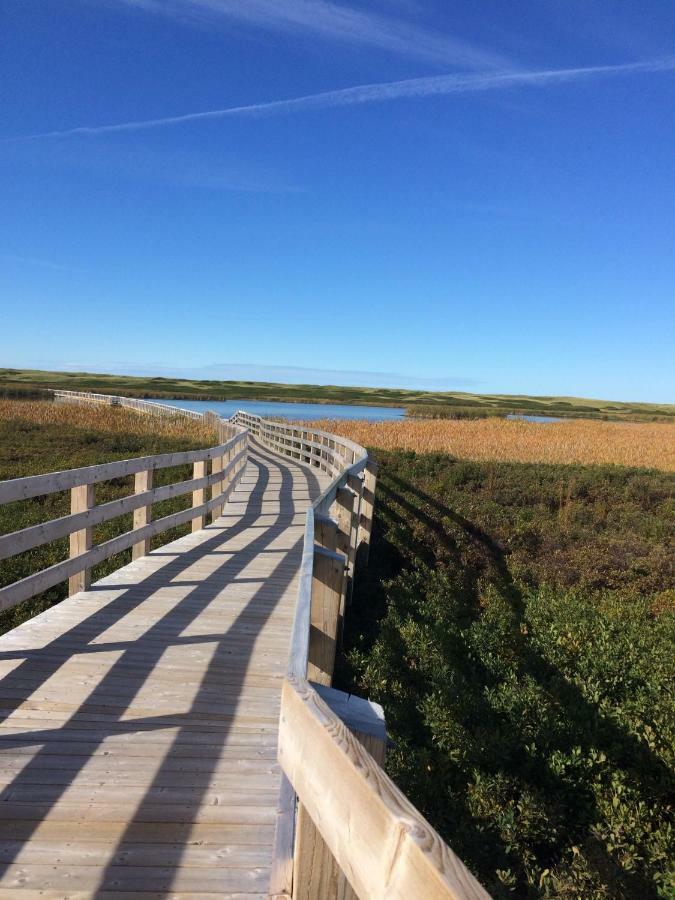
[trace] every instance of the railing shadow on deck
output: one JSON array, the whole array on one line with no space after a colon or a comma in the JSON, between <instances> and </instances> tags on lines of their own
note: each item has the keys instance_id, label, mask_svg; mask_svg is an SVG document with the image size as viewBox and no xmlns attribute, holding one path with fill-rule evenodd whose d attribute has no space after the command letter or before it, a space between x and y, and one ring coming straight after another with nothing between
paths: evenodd
<instances>
[{"instance_id":1,"label":"railing shadow on deck","mask_svg":"<svg viewBox=\"0 0 675 900\"><path fill-rule=\"evenodd\" d=\"M72 766L64 775L63 784L40 787L41 802L30 807L31 820L25 820L21 828L22 839L15 847L15 854L6 852L0 865L0 873L5 871L48 813L69 788L94 753L108 736L130 732L178 727L178 732L164 755L153 780L118 843L118 852L140 824L154 821L152 810L157 808L156 794L170 782L177 760L185 757L195 728L201 727L192 714L210 700L210 688L234 649L239 657L249 658L256 639L296 572L288 557L300 557L301 541L285 550L273 572L274 577L248 601L224 634L205 636L210 641L217 637L217 644L192 701L191 712L122 721L122 717L166 650L176 643L202 643L205 637L183 638L184 630L212 603L224 581L234 581L252 553L262 553L285 529L285 524L270 523L247 547L247 555L232 555L208 577L202 579L167 611L148 631L127 647L66 724L58 728L64 740L77 739L83 755L72 757ZM176 587L176 576L207 554L216 552L262 514L263 498L273 467L281 473L279 519L288 516L281 508L292 507L292 479L287 466L262 454L248 464L258 468L258 477L241 521L225 528L209 526L218 531L191 550L172 556L168 545L161 552L171 558L148 578L124 590L119 596L41 649L30 652L30 659L16 667L3 680L4 697L16 693L17 708L46 682L68 659L84 651L96 652L111 645L90 643L167 584ZM216 749L225 747L248 666L242 665L237 669L228 668L227 697L233 708L232 717L223 717L222 725L209 721L210 745ZM190 824L206 793L219 754L202 757L201 771L190 774L190 796L182 800L181 820ZM14 779L0 793L0 802L11 802L35 784L35 775L45 764L50 748L48 740ZM87 712L104 707L110 693L115 695L116 720L93 727ZM99 891L120 883L115 851L99 885ZM48 735L43 731L26 730L25 735L14 735L12 746L40 744ZM185 843L175 845L163 864L169 871L179 866ZM255 612L260 629L253 632L243 624L250 613ZM310 494L318 491L316 479L308 472L307 483ZM170 875L166 884L155 884L155 891L170 891ZM11 713L11 704L2 700L6 713ZM110 590L111 586L103 584L93 589ZM124 684L118 680L123 672Z\"/></svg>"}]
</instances>

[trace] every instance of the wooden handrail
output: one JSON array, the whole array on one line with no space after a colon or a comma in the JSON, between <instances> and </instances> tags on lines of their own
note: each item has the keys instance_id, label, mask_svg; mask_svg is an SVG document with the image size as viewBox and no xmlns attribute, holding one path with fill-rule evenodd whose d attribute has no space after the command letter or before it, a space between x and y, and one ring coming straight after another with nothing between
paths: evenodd
<instances>
[{"instance_id":1,"label":"wooden handrail","mask_svg":"<svg viewBox=\"0 0 675 900\"><path fill-rule=\"evenodd\" d=\"M201 528L208 513L218 514L245 470L248 451L248 430L234 423L222 420L211 413L204 415L186 411L213 426L221 442L213 447L141 457L0 482L0 505L67 490L71 490L71 514L0 536L0 559L7 558L70 535L70 558L27 576L0 589L0 610L5 610L67 579L70 595L89 586L91 567L131 547L135 559L147 552L151 538L171 528L190 522ZM95 484L135 474L134 494L96 506L92 489ZM134 511L133 529L92 547L92 527ZM186 464L193 464L193 478L152 488L154 470ZM192 493L192 507L152 521L152 504ZM129 398L61 391L56 393L60 402L123 404ZM163 406L145 401L130 401L139 412L165 415ZM213 496L207 500L206 492L210 488Z\"/></svg>"},{"instance_id":2,"label":"wooden handrail","mask_svg":"<svg viewBox=\"0 0 675 900\"><path fill-rule=\"evenodd\" d=\"M191 521L212 511L216 506L225 502L234 486L234 480L221 495L199 505L165 516L137 529L133 529L84 551L64 561L40 571L0 589L0 610L5 610L59 583L81 571L88 571L95 565L116 554L169 529Z\"/></svg>"},{"instance_id":3,"label":"wooden handrail","mask_svg":"<svg viewBox=\"0 0 675 900\"><path fill-rule=\"evenodd\" d=\"M372 529L377 467L364 448L349 440L305 426L271 422L241 411L230 420L249 428L263 444L301 464L321 469L333 479L307 512L295 614L287 672L282 691L278 757L285 775L280 792L270 897L300 900L333 900L356 897L386 900L489 900L489 895L432 827L399 790L363 745L363 736L346 728L339 715L322 700L307 672L323 684L331 684L335 644L356 564L367 562ZM343 603L338 603L336 561L343 561ZM323 540L336 541L336 547L324 547ZM380 758L385 752L380 742Z\"/></svg>"},{"instance_id":4,"label":"wooden handrail","mask_svg":"<svg viewBox=\"0 0 675 900\"><path fill-rule=\"evenodd\" d=\"M231 472L236 461L240 460L244 449L225 468L204 477L177 482L153 488L92 507L82 512L71 514L0 536L0 559L7 558L69 535L75 530L100 524L122 515L165 500L175 498L219 483L223 477ZM155 470L151 467L141 472L151 472Z\"/></svg>"},{"instance_id":5,"label":"wooden handrail","mask_svg":"<svg viewBox=\"0 0 675 900\"><path fill-rule=\"evenodd\" d=\"M371 900L440 900L490 900L487 893L435 831L412 805L344 724L306 680L286 678L283 686L279 741L279 762L336 861L359 897ZM324 887L323 896L327 898L329 888Z\"/></svg>"},{"instance_id":6,"label":"wooden handrail","mask_svg":"<svg viewBox=\"0 0 675 900\"><path fill-rule=\"evenodd\" d=\"M53 390L55 400L76 403L80 401L84 404L99 403L104 405L119 406L158 416L174 416L178 415L190 418L201 420L204 414L200 412L176 407L166 404L161 404L136 398L130 398L116 395L66 390Z\"/></svg>"},{"instance_id":7,"label":"wooden handrail","mask_svg":"<svg viewBox=\"0 0 675 900\"><path fill-rule=\"evenodd\" d=\"M229 442L209 448L132 458L125 460L37 475L18 478L0 482L0 504L21 500L67 490L86 484L93 484L119 478L150 469L159 469L209 460L222 455L230 444Z\"/></svg>"}]
</instances>

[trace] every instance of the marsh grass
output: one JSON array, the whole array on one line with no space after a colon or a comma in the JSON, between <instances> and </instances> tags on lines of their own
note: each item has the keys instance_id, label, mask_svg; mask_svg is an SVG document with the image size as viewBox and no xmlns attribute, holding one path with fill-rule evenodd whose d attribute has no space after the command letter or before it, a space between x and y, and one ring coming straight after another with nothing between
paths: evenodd
<instances>
[{"instance_id":1,"label":"marsh grass","mask_svg":"<svg viewBox=\"0 0 675 900\"><path fill-rule=\"evenodd\" d=\"M0 480L8 479L148 455L211 446L217 441L213 430L197 421L182 417L155 418L128 410L103 406L74 406L52 402L0 400ZM70 492L57 493L0 506L0 535L68 514L70 510ZM68 539L63 539L0 561L0 587L68 558ZM0 615L0 633L8 630L64 598L68 587L60 584ZM134 478L130 476L95 485L95 503L103 503L134 493ZM127 514L95 527L92 534L95 545L130 530L133 515ZM190 465L157 470L153 484L158 486L193 477ZM190 507L191 495L155 504L152 515L156 518ZM131 551L126 551L94 567L92 574L94 579L102 577L131 560ZM152 546L157 547L189 532L188 524L154 537Z\"/></svg>"},{"instance_id":2,"label":"marsh grass","mask_svg":"<svg viewBox=\"0 0 675 900\"><path fill-rule=\"evenodd\" d=\"M30 426L59 426L65 429L89 430L96 436L109 435L112 452L129 452L130 456L139 455L135 447L148 446L148 442L153 436L159 440L165 438L178 441L201 442L201 446L206 446L214 440L213 429L197 420L178 415L167 417L155 417L129 409L104 405L74 405L46 400L0 399L0 425L11 427L10 423L15 422L25 436L30 430ZM78 433L75 442L68 442L67 435L63 434L59 439L79 457L86 454L86 442L78 452L77 443L82 441L82 434ZM38 454L33 461L36 466L41 465L42 461ZM45 433L45 437L56 442L56 437ZM22 465L30 465L30 460L23 458ZM96 440L92 437L88 443L96 444ZM113 437L118 435L117 448ZM22 471L20 475L36 473ZM72 464L63 468L74 468Z\"/></svg>"},{"instance_id":3,"label":"marsh grass","mask_svg":"<svg viewBox=\"0 0 675 900\"><path fill-rule=\"evenodd\" d=\"M493 418L472 420L411 420L376 422L345 420L322 420L311 424L324 430L347 437L364 446L387 450L409 450L418 453L444 453L459 459L482 461L564 464L617 465L675 471L675 425L668 423L629 423L576 420L544 424Z\"/></svg>"}]
</instances>

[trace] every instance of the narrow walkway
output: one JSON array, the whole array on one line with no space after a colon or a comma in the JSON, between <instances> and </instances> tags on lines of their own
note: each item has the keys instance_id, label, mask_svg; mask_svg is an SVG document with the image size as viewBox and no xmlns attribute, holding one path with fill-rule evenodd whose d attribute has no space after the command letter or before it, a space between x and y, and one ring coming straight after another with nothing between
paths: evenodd
<instances>
[{"instance_id":1,"label":"narrow walkway","mask_svg":"<svg viewBox=\"0 0 675 900\"><path fill-rule=\"evenodd\" d=\"M0 638L0 897L76 898L120 895L143 898L262 897L267 895L280 776L276 753L281 680L286 669L307 506L327 483L325 478L255 445L246 472L219 520L202 531L163 546Z\"/></svg>"}]
</instances>

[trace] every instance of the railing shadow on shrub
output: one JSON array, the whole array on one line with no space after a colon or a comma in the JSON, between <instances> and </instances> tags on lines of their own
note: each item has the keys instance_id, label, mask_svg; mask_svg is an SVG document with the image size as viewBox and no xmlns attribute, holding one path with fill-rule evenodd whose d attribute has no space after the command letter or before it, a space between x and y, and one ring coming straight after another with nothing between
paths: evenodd
<instances>
[{"instance_id":1,"label":"railing shadow on shrub","mask_svg":"<svg viewBox=\"0 0 675 900\"><path fill-rule=\"evenodd\" d=\"M388 725L400 744L390 757L390 770L404 790L495 896L513 896L513 891L547 896L563 889L592 892L606 884L612 896L666 896L662 870L667 840L666 818L673 777L663 760L623 725L606 694L591 698L579 674L561 669L548 645L556 611L541 613L548 601L545 592L527 594L514 582L501 541L464 516L383 465L381 472L370 569L359 576L346 635L349 662L341 661L341 685L365 690L388 709Z\"/></svg>"}]
</instances>

